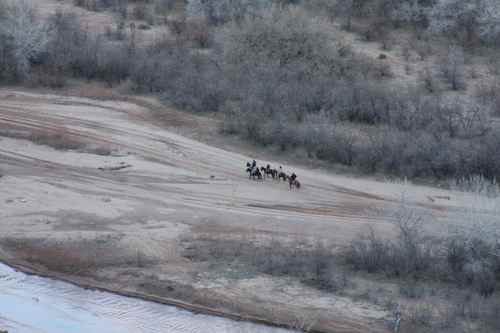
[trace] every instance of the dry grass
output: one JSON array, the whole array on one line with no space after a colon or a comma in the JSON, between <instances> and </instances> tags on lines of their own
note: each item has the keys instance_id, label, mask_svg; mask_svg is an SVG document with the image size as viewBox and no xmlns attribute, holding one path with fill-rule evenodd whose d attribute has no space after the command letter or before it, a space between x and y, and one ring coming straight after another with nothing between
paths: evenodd
<instances>
[{"instance_id":1,"label":"dry grass","mask_svg":"<svg viewBox=\"0 0 500 333\"><path fill-rule=\"evenodd\" d=\"M120 250L118 244L119 239L108 236L103 236L98 238L89 240L85 239L63 242L41 239L22 239L12 238L2 239L0 243L2 248L8 251L15 253L17 258L28 263L41 266L53 272L75 275L91 275L101 268L105 268L115 266L120 266L140 268L148 267L155 262L140 251L126 256Z\"/></svg>"},{"instance_id":2,"label":"dry grass","mask_svg":"<svg viewBox=\"0 0 500 333\"><path fill-rule=\"evenodd\" d=\"M72 150L81 149L85 147L86 144L72 134L64 127L56 127L49 129L30 129L28 130L9 126L7 127L0 127L0 136L9 137L11 138L28 140L36 144L49 146L58 150Z\"/></svg>"},{"instance_id":3,"label":"dry grass","mask_svg":"<svg viewBox=\"0 0 500 333\"><path fill-rule=\"evenodd\" d=\"M115 89L107 87L97 83L91 83L87 84L82 84L72 89L68 89L67 93L72 96L83 98L87 98L101 100L115 100L120 98Z\"/></svg>"},{"instance_id":4,"label":"dry grass","mask_svg":"<svg viewBox=\"0 0 500 333\"><path fill-rule=\"evenodd\" d=\"M109 156L116 149L110 145L102 144L94 144L82 139L65 128L61 126L49 128L41 128L35 129L12 125L0 125L0 137L7 137L17 139L27 140L39 145L43 145L51 147L58 150L77 150L83 152L104 156Z\"/></svg>"},{"instance_id":5,"label":"dry grass","mask_svg":"<svg viewBox=\"0 0 500 333\"><path fill-rule=\"evenodd\" d=\"M222 270L230 269L232 276L244 278L249 276L263 274L280 277L292 277L297 279L305 285L321 290L331 292L341 291L350 284L346 274L337 263L337 259L332 253L331 248L319 242L312 242L305 240L281 241L277 239L268 239L255 236L236 239L227 238L211 235L201 235L184 240L185 244L184 256L194 261L208 263L213 269Z\"/></svg>"}]
</instances>

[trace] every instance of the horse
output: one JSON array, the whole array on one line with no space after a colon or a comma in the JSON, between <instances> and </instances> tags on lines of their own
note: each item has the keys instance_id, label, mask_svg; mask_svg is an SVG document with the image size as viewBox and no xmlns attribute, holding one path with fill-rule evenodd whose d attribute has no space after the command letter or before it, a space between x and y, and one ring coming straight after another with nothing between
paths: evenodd
<instances>
[{"instance_id":1,"label":"horse","mask_svg":"<svg viewBox=\"0 0 500 333\"><path fill-rule=\"evenodd\" d=\"M261 165L260 170L264 177L267 177L268 175L267 170L263 165L262 167Z\"/></svg>"},{"instance_id":2,"label":"horse","mask_svg":"<svg viewBox=\"0 0 500 333\"><path fill-rule=\"evenodd\" d=\"M273 180L278 180L278 171L275 169L271 169L270 172L272 176Z\"/></svg>"},{"instance_id":3,"label":"horse","mask_svg":"<svg viewBox=\"0 0 500 333\"><path fill-rule=\"evenodd\" d=\"M260 168L262 172L266 177L270 176L274 179L276 179L278 173L276 169L272 169L270 165L268 163L266 167L261 166L263 167Z\"/></svg>"},{"instance_id":4,"label":"horse","mask_svg":"<svg viewBox=\"0 0 500 333\"><path fill-rule=\"evenodd\" d=\"M252 167L247 167L246 172L250 173L249 174L249 179L253 178L255 180L256 178L260 180L263 178L262 175L262 174L258 167L250 168Z\"/></svg>"},{"instance_id":5,"label":"horse","mask_svg":"<svg viewBox=\"0 0 500 333\"><path fill-rule=\"evenodd\" d=\"M289 185L291 191L294 185L297 189L300 189L301 185L299 181L297 179L297 175L294 173L292 173L292 175L288 177Z\"/></svg>"},{"instance_id":6,"label":"horse","mask_svg":"<svg viewBox=\"0 0 500 333\"><path fill-rule=\"evenodd\" d=\"M297 180L292 180L292 179L290 176L288 180L289 182L289 186L291 191L294 186L298 189L300 189L301 185L301 183Z\"/></svg>"},{"instance_id":7,"label":"horse","mask_svg":"<svg viewBox=\"0 0 500 333\"><path fill-rule=\"evenodd\" d=\"M282 181L280 180L283 179L283 181L287 181L289 177L285 172L281 171L278 174L278 180Z\"/></svg>"}]
</instances>

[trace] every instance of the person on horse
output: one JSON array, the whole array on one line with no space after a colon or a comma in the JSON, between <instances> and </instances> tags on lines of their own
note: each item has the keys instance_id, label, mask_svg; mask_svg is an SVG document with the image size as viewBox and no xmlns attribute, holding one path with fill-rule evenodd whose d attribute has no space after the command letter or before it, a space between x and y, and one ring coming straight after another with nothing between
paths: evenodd
<instances>
[{"instance_id":1,"label":"person on horse","mask_svg":"<svg viewBox=\"0 0 500 333\"><path fill-rule=\"evenodd\" d=\"M252 167L251 165L252 169L256 167L257 163L255 159L252 161Z\"/></svg>"},{"instance_id":2,"label":"person on horse","mask_svg":"<svg viewBox=\"0 0 500 333\"><path fill-rule=\"evenodd\" d=\"M294 173L292 173L288 180L289 182L290 191L294 186L298 189L302 186L301 185L299 181L297 179L297 175Z\"/></svg>"}]
</instances>

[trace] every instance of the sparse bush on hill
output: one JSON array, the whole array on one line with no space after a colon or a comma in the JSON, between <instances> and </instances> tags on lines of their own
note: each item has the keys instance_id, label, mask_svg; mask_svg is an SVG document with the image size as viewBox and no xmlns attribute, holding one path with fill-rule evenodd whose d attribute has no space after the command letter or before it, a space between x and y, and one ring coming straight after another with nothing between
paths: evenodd
<instances>
[{"instance_id":1,"label":"sparse bush on hill","mask_svg":"<svg viewBox=\"0 0 500 333\"><path fill-rule=\"evenodd\" d=\"M500 280L500 249L496 236L500 230L497 225L498 221L478 220L474 215L464 216L464 223L472 224L447 238L431 237L424 232L421 218L413 211L403 207L396 215L396 225L399 231L397 240L385 239L377 235L372 231L369 235L353 240L349 248L344 254L347 262L356 270L364 270L370 273L376 273L381 272L390 277L409 278L422 280L433 279L473 288L480 294L486 297L494 293Z\"/></svg>"},{"instance_id":2,"label":"sparse bush on hill","mask_svg":"<svg viewBox=\"0 0 500 333\"><path fill-rule=\"evenodd\" d=\"M460 0L438 0L430 13L431 30L435 32L447 34L455 38L465 46L474 46L481 42L492 44L498 43L500 39L500 28L498 22L500 18L500 7L498 1L494 0L462 1Z\"/></svg>"},{"instance_id":3,"label":"sparse bush on hill","mask_svg":"<svg viewBox=\"0 0 500 333\"><path fill-rule=\"evenodd\" d=\"M300 246L296 244L286 244L277 240L271 240L263 244L255 244L256 240L247 239L237 240L229 240L201 236L194 239L190 239L186 250L184 256L193 260L216 265L220 264L243 268L242 274L250 274L261 273L283 277L295 277L305 284L324 291L334 292L343 290L349 283L345 273L336 262L337 261L328 247L318 242L312 245L305 243Z\"/></svg>"},{"instance_id":4,"label":"sparse bush on hill","mask_svg":"<svg viewBox=\"0 0 500 333\"><path fill-rule=\"evenodd\" d=\"M294 279L306 285L325 292L360 297L370 302L392 309L396 303L401 313L400 331L419 332L445 331L450 332L468 332L467 328L471 323L479 325L484 332L491 332L500 327L498 318L499 308L498 288L500 281L500 249L497 238L499 230L497 216L482 216L480 211L467 213L457 217L465 225L446 238L429 234L425 227L426 220L416 211L403 203L393 216L397 233L395 238L372 231L367 235L354 239L350 245L339 251L332 248L326 243L304 239L284 239L270 238L266 235L227 235L203 234L183 239L183 256L202 266L206 273L215 272L218 276L227 274L229 279L247 279L257 274ZM361 296L359 288L364 279L375 275L377 281L384 281L377 292L376 286L369 284L367 293L375 295ZM387 283L381 276L389 277L390 299L385 299L382 285ZM392 285L399 288L399 297L394 298ZM362 270L364 274L355 274Z\"/></svg>"}]
</instances>

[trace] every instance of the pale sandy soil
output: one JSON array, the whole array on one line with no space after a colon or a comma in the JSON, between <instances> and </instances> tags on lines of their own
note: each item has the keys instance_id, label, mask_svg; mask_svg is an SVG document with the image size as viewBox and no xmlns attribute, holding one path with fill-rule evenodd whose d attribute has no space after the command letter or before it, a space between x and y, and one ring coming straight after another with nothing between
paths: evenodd
<instances>
[{"instance_id":1,"label":"pale sandy soil","mask_svg":"<svg viewBox=\"0 0 500 333\"><path fill-rule=\"evenodd\" d=\"M402 195L409 206L433 217L436 232L446 232L453 215L468 204L473 205L472 196L434 188L397 183L387 183L337 175L287 164L283 169L298 173L303 189L290 191L285 183L252 181L245 175L244 166L250 157L195 141L173 132L210 132L205 127L215 126L211 120L193 116L165 108L162 123L154 120L145 100L139 99L134 103L129 99L105 101L86 98L40 94L4 89L0 93L0 126L1 130L61 132L85 144L86 148L74 151L62 151L21 139L0 138L0 233L2 240L15 240L21 244L40 244L40 248L57 246L70 252L76 248L88 252L94 245L103 251L95 253L95 261L102 264L85 277L85 283L122 291L130 291L177 299L226 311L243 313L285 322L291 313L311 313L325 330L352 332L384 331L382 321L390 315L382 308L304 287L294 281L263 276L237 280L204 272L203 267L181 256L182 239L192 234L274 236L284 239L298 237L323 239L338 247L345 245L355 236L371 227L388 235L394 234L391 215L399 206ZM6 261L21 263L26 258L23 247L4 246L0 256ZM112 155L104 156L91 153L98 146L112 151ZM131 167L115 171L105 169L124 165ZM277 166L281 161L258 161L263 164L270 163ZM164 288L171 283L175 288Z\"/></svg>"}]
</instances>

